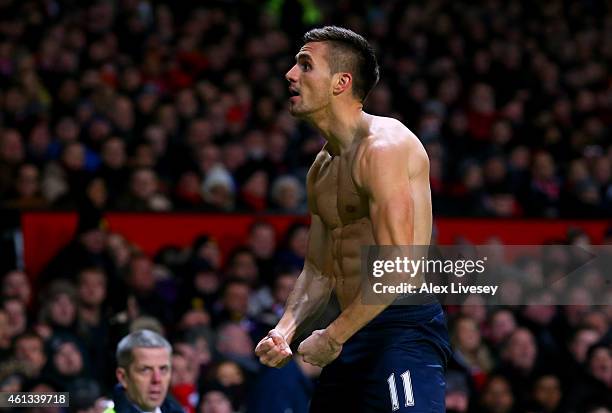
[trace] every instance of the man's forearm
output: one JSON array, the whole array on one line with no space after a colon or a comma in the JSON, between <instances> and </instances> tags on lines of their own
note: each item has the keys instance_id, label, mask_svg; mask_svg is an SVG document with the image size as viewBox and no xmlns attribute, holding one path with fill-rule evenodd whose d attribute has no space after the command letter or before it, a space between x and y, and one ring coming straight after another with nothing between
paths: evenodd
<instances>
[{"instance_id":1,"label":"man's forearm","mask_svg":"<svg viewBox=\"0 0 612 413\"><path fill-rule=\"evenodd\" d=\"M399 294L393 293L375 294L371 292L360 290L353 300L326 329L331 338L343 345L349 338L373 319L398 298ZM379 249L377 258L379 258L383 261L388 261L393 260L398 257L402 257L413 260L418 256L422 256L422 249L412 246L405 245L401 246L397 246L386 245ZM393 272L388 274L388 278L398 285L410 285L414 286L421 285L424 281L423 274L419 273L414 274L410 274L406 272Z\"/></svg>"},{"instance_id":2,"label":"man's forearm","mask_svg":"<svg viewBox=\"0 0 612 413\"><path fill-rule=\"evenodd\" d=\"M347 340L384 310L388 306L392 300L388 303L363 305L361 301L361 292L352 303L347 307L342 312L326 329L331 338L340 344L344 344Z\"/></svg>"},{"instance_id":3,"label":"man's forearm","mask_svg":"<svg viewBox=\"0 0 612 413\"><path fill-rule=\"evenodd\" d=\"M296 335L296 332L303 326L305 322L318 314L325 306L329 300L333 286L333 279L325 276L315 270L306 266L297 281L294 289L287 301L286 309L284 314L277 325L276 329L284 336L289 344Z\"/></svg>"}]
</instances>

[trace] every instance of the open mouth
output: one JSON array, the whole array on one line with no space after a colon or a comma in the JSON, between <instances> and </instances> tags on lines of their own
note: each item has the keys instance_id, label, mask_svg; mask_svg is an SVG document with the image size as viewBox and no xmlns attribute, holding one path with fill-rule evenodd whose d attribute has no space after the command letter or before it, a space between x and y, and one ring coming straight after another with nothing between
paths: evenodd
<instances>
[{"instance_id":1,"label":"open mouth","mask_svg":"<svg viewBox=\"0 0 612 413\"><path fill-rule=\"evenodd\" d=\"M300 96L298 95L300 95L298 91L294 89L289 89L289 93L290 97Z\"/></svg>"}]
</instances>

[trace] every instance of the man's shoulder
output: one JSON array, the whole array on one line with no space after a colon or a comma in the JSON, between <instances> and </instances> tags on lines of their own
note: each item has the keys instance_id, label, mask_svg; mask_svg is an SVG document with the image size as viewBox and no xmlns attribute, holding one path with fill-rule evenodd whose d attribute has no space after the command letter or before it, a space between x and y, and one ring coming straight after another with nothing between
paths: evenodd
<instances>
[{"instance_id":1,"label":"man's shoulder","mask_svg":"<svg viewBox=\"0 0 612 413\"><path fill-rule=\"evenodd\" d=\"M326 160L330 157L329 153L327 151L325 145L317 154L307 173L307 183L311 181L318 172L321 166L324 162Z\"/></svg>"},{"instance_id":2,"label":"man's shoulder","mask_svg":"<svg viewBox=\"0 0 612 413\"><path fill-rule=\"evenodd\" d=\"M397 119L379 116L372 116L369 135L362 141L360 153L363 160L372 159L400 158L412 163L419 162L427 162L428 158L425 150L421 142L415 134L401 122Z\"/></svg>"},{"instance_id":3,"label":"man's shoulder","mask_svg":"<svg viewBox=\"0 0 612 413\"><path fill-rule=\"evenodd\" d=\"M113 388L113 400L114 404L113 408L114 412L119 413L139 413L139 410L128 400L126 395L125 390L119 383Z\"/></svg>"},{"instance_id":4,"label":"man's shoulder","mask_svg":"<svg viewBox=\"0 0 612 413\"><path fill-rule=\"evenodd\" d=\"M161 412L164 413L183 413L183 410L184 411L182 407L174 398L170 393L168 393L163 403L160 407Z\"/></svg>"}]
</instances>

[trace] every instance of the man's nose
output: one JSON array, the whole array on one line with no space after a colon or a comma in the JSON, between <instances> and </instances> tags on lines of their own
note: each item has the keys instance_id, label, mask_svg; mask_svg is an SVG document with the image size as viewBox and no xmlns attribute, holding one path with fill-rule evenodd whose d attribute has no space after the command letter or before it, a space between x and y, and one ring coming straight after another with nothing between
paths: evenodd
<instances>
[{"instance_id":1,"label":"man's nose","mask_svg":"<svg viewBox=\"0 0 612 413\"><path fill-rule=\"evenodd\" d=\"M154 369L153 371L152 378L152 382L157 383L161 381L162 374L160 370L158 369Z\"/></svg>"},{"instance_id":2,"label":"man's nose","mask_svg":"<svg viewBox=\"0 0 612 413\"><path fill-rule=\"evenodd\" d=\"M294 65L286 74L285 76L286 80L290 82L291 83L296 81L295 70L297 67L297 65Z\"/></svg>"}]
</instances>

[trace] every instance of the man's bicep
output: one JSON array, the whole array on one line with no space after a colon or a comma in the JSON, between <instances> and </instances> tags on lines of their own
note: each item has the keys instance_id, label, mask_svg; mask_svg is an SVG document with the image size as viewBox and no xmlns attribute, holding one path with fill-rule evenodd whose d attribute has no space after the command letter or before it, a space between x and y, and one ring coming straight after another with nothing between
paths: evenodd
<instances>
[{"instance_id":1,"label":"man's bicep","mask_svg":"<svg viewBox=\"0 0 612 413\"><path fill-rule=\"evenodd\" d=\"M408 171L407 159L399 154L388 151L379 151L372 154L365 170L365 174L369 199L370 218L372 222L375 239L378 245L406 245L413 243L413 228L414 206L411 181Z\"/></svg>"},{"instance_id":2,"label":"man's bicep","mask_svg":"<svg viewBox=\"0 0 612 413\"><path fill-rule=\"evenodd\" d=\"M394 193L384 197L373 194L370 200L370 217L373 228L375 241L379 245L408 245L413 243L414 236L413 231L413 220L414 215L413 200L410 192L408 183L406 188L400 188Z\"/></svg>"},{"instance_id":3,"label":"man's bicep","mask_svg":"<svg viewBox=\"0 0 612 413\"><path fill-rule=\"evenodd\" d=\"M307 252L305 262L305 268L312 269L319 273L324 273L325 264L328 259L330 252L330 247L329 232L320 218L317 214L312 214L308 240Z\"/></svg>"}]
</instances>

